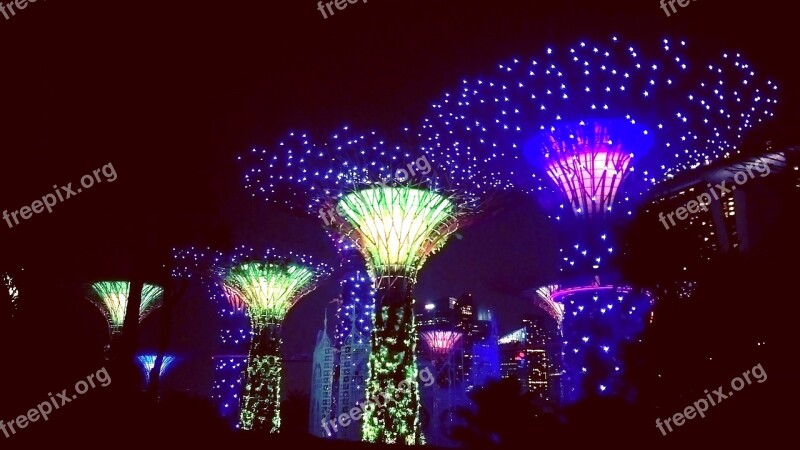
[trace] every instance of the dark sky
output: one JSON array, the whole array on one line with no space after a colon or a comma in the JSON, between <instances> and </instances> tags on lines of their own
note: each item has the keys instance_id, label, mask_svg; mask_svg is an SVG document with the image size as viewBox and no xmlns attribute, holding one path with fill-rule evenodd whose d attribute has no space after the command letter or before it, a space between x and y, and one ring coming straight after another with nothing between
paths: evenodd
<instances>
[{"instance_id":1,"label":"dark sky","mask_svg":"<svg viewBox=\"0 0 800 450\"><path fill-rule=\"evenodd\" d=\"M0 153L0 209L15 210L65 184L111 162L119 177L114 183L102 183L11 229L0 221L0 265L24 266L40 280L41 301L42 327L68 344L102 346L102 321L80 296L80 283L104 277L126 277L133 253L145 253L146 271L157 274L170 247L193 244L274 246L310 253L334 262L334 249L313 219L288 214L250 197L243 189L241 168L235 164L235 156L251 148L270 146L292 128L325 131L347 124L364 129L387 129L419 123L429 104L463 77L490 72L496 62L533 53L546 45L618 34L629 39L656 39L667 36L684 36L700 48L741 49L761 72L771 74L782 89L779 121L757 132L781 143L796 143L800 103L796 72L796 14L781 0L746 3L695 1L667 18L655 0L606 2L480 1L360 1L324 20L312 0L123 2L39 0L7 21L0 15ZM501 329L508 332L529 307L512 293L545 282L553 272L554 255L550 224L532 200L509 202L504 212L466 230L428 263L421 277L417 297L421 300L472 291L478 301L499 312ZM192 297L181 307L176 342L177 351L203 353L215 337L213 308ZM335 294L336 283L328 283L301 303L286 321L287 347L291 352L310 352L315 330L307 324L321 319L323 307Z\"/></svg>"}]
</instances>

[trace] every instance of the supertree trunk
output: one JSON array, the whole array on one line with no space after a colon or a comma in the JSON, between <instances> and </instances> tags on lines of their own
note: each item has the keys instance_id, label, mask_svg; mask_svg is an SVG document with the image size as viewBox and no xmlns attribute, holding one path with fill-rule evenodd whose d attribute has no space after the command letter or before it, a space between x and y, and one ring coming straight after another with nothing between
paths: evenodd
<instances>
[{"instance_id":1,"label":"supertree trunk","mask_svg":"<svg viewBox=\"0 0 800 450\"><path fill-rule=\"evenodd\" d=\"M413 294L414 280L405 276L386 276L377 279L377 305L374 326L371 337L372 352L369 361L369 374L367 388L367 402L373 402L374 407L366 408L364 416L363 437L367 442L398 443L410 445L420 444L422 440L419 418L419 393L416 381L417 370L415 358L416 337L413 308ZM402 381L409 386L407 390L396 390Z\"/></svg>"},{"instance_id":2,"label":"supertree trunk","mask_svg":"<svg viewBox=\"0 0 800 450\"><path fill-rule=\"evenodd\" d=\"M258 320L253 320L253 334L245 377L245 389L242 399L242 404L240 418L241 429L248 430L267 431L272 433L280 431L280 398L281 376L280 333L280 324L268 323Z\"/></svg>"}]
</instances>

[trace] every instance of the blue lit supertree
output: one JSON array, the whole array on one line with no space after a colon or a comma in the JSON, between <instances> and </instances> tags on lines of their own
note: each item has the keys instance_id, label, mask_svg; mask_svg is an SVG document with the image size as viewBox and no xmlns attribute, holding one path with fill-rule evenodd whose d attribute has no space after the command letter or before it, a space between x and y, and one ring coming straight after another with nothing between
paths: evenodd
<instances>
[{"instance_id":1,"label":"blue lit supertree","mask_svg":"<svg viewBox=\"0 0 800 450\"><path fill-rule=\"evenodd\" d=\"M157 355L149 354L151 355L140 355L136 357L142 368L145 378L145 386L149 385L151 376L156 363ZM164 375L168 369L177 359L173 356L164 355L158 375L160 377Z\"/></svg>"},{"instance_id":2,"label":"blue lit supertree","mask_svg":"<svg viewBox=\"0 0 800 450\"><path fill-rule=\"evenodd\" d=\"M357 134L345 128L320 142L309 134L291 133L287 139L268 151L254 151L246 156L245 186L257 196L284 207L318 215L329 229L355 246L364 258L376 292L376 307L366 395L372 397L416 376L413 290L418 272L430 255L443 247L448 239L477 208L481 185L468 189L451 189L448 181L429 165L418 145L403 147L390 145L374 133ZM374 442L415 444L421 441L418 411L419 395L415 388L405 394L397 393L395 407L375 409L364 414L363 439Z\"/></svg>"},{"instance_id":3,"label":"blue lit supertree","mask_svg":"<svg viewBox=\"0 0 800 450\"><path fill-rule=\"evenodd\" d=\"M470 162L482 180L536 194L549 208L561 234L559 293L541 301L556 315L563 314L562 330L564 334L566 373L565 400L576 400L585 394L625 394L617 388L621 369L617 347L633 339L649 317L653 298L647 293L625 285L609 262L615 252L613 233L652 186L683 172L738 153L744 131L773 114L775 84L761 79L739 54L726 54L702 62L688 57L685 42L664 40L649 49L627 44L614 37L607 43L594 45L582 42L570 47L548 48L531 60L514 59L485 78L462 81L460 89L436 102L419 131L425 148L441 167L455 167ZM560 303L565 310L553 309L553 303Z\"/></svg>"},{"instance_id":4,"label":"blue lit supertree","mask_svg":"<svg viewBox=\"0 0 800 450\"><path fill-rule=\"evenodd\" d=\"M244 387L244 377L250 340L251 326L243 303L236 293L229 289L214 276L215 268L221 265L224 257L222 253L208 248L190 248L181 250L174 250L173 255L174 267L173 276L182 278L197 279L206 292L208 297L217 308L220 325L219 338L213 358L214 370L211 398L223 419L232 427L238 427L241 395Z\"/></svg>"}]
</instances>

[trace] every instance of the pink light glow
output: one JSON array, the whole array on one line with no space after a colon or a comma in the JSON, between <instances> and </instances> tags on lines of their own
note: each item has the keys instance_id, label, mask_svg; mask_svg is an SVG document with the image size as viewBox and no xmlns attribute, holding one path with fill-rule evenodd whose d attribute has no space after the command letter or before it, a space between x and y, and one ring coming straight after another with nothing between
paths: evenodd
<instances>
[{"instance_id":1,"label":"pink light glow","mask_svg":"<svg viewBox=\"0 0 800 450\"><path fill-rule=\"evenodd\" d=\"M576 214L584 213L591 215L604 212L611 207L621 182L627 171L630 160L630 155L620 151L615 151L604 146L591 148L587 147L579 154L558 159L547 167L547 173L559 186L566 195Z\"/></svg>"},{"instance_id":2,"label":"pink light glow","mask_svg":"<svg viewBox=\"0 0 800 450\"><path fill-rule=\"evenodd\" d=\"M576 293L598 291L605 291L614 290L623 293L628 293L632 291L632 288L625 286L615 286L611 285L601 286L591 285L589 286L575 287L557 290L550 293L552 301L557 302L562 302L562 298Z\"/></svg>"},{"instance_id":3,"label":"pink light glow","mask_svg":"<svg viewBox=\"0 0 800 450\"><path fill-rule=\"evenodd\" d=\"M227 300L234 310L239 311L243 311L245 308L245 304L238 293L227 285L223 285L223 289L224 295Z\"/></svg>"},{"instance_id":4,"label":"pink light glow","mask_svg":"<svg viewBox=\"0 0 800 450\"><path fill-rule=\"evenodd\" d=\"M552 160L546 167L547 173L565 195L577 215L587 215L602 214L612 206L618 190L629 170L633 149L624 148L622 136L613 136L610 127L596 122L592 127L582 123L574 128L560 128L544 135L544 146Z\"/></svg>"},{"instance_id":5,"label":"pink light glow","mask_svg":"<svg viewBox=\"0 0 800 450\"><path fill-rule=\"evenodd\" d=\"M453 331L428 331L420 333L423 342L425 343L431 354L438 356L444 356L450 353L460 341L462 337L462 333Z\"/></svg>"}]
</instances>

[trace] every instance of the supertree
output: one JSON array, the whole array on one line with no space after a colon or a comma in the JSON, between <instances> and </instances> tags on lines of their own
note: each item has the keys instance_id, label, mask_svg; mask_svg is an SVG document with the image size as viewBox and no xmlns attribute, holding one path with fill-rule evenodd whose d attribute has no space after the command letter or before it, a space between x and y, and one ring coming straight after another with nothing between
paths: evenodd
<instances>
[{"instance_id":1,"label":"supertree","mask_svg":"<svg viewBox=\"0 0 800 450\"><path fill-rule=\"evenodd\" d=\"M145 378L145 385L149 385L150 380L156 361L158 355L151 355L138 355L137 360L141 365ZM170 365L176 361L175 356L164 356L162 362L158 375L160 377L164 375L168 369Z\"/></svg>"},{"instance_id":2,"label":"supertree","mask_svg":"<svg viewBox=\"0 0 800 450\"><path fill-rule=\"evenodd\" d=\"M435 330L431 331L425 331L420 333L420 337L425 346L428 356L432 359L446 358L456 347L463 336L462 332L454 331Z\"/></svg>"},{"instance_id":3,"label":"supertree","mask_svg":"<svg viewBox=\"0 0 800 450\"><path fill-rule=\"evenodd\" d=\"M329 230L351 242L364 257L376 291L376 308L366 396L383 394L401 382L416 378L413 290L418 273L429 256L444 246L450 234L457 230L478 206L473 191L451 190L449 182L431 167L418 145L391 146L374 132L358 134L345 127L323 142L306 133L291 133L287 139L268 151L253 151L246 156L245 186L254 194L278 205L320 216ZM364 417L363 439L372 442L415 444L421 442L418 412L418 392L414 389L398 396L394 407L369 410Z\"/></svg>"},{"instance_id":4,"label":"supertree","mask_svg":"<svg viewBox=\"0 0 800 450\"><path fill-rule=\"evenodd\" d=\"M125 318L130 288L130 282L124 281L103 281L90 284L87 289L87 299L93 303L104 315L108 323L112 340L117 338L121 333ZM163 290L160 286L145 283L142 288L139 315L140 322L161 305Z\"/></svg>"},{"instance_id":5,"label":"supertree","mask_svg":"<svg viewBox=\"0 0 800 450\"><path fill-rule=\"evenodd\" d=\"M605 381L621 370L618 359L603 360L602 354L617 354L615 347L634 338L635 333L618 333L613 330L641 328L624 325L632 320L640 325L649 320L652 299L648 293L625 285L610 261L616 253L613 234L651 187L678 174L738 153L744 131L771 115L777 100L771 97L777 86L760 78L740 54L731 53L705 61L689 58L684 41L662 40L651 48L641 49L613 37L610 42L594 45L583 42L564 48L548 48L531 60L513 59L485 78L463 81L460 90L437 101L421 128L421 138L437 164L448 168L470 160L487 178L494 177L523 191L536 194L549 208L561 234L559 293L543 301L551 314L559 315L552 303L563 304L563 328L567 369L566 400L575 400L584 394L622 394ZM597 364L585 365L586 342L601 355ZM593 320L572 321L580 315L589 315Z\"/></svg>"},{"instance_id":6,"label":"supertree","mask_svg":"<svg viewBox=\"0 0 800 450\"><path fill-rule=\"evenodd\" d=\"M220 329L214 359L214 373L211 396L220 414L231 427L238 427L241 396L244 386L244 377L250 340L251 329L244 302L233 290L228 287L215 275L217 268L221 266L225 257L222 252L206 248L189 247L185 249L173 249L173 277L198 280L205 291L209 300L217 307Z\"/></svg>"},{"instance_id":7,"label":"supertree","mask_svg":"<svg viewBox=\"0 0 800 450\"><path fill-rule=\"evenodd\" d=\"M245 304L251 324L252 336L245 377L245 387L241 402L240 427L246 430L266 430L277 433L280 428L280 390L281 382L280 327L291 307L304 296L316 288L317 283L330 272L328 267L320 263L314 263L310 257L289 253L282 255L273 250L258 255L251 249L240 248L233 254L228 262L218 269L217 275L226 288Z\"/></svg>"},{"instance_id":8,"label":"supertree","mask_svg":"<svg viewBox=\"0 0 800 450\"><path fill-rule=\"evenodd\" d=\"M421 365L427 370L433 369L435 381L428 386L422 388L422 402L428 421L424 428L427 443L434 446L447 446L453 443L447 438L456 417L455 412L458 405L466 404L464 380L464 360L463 356L464 342L464 332L452 329L444 329L440 328L420 330L419 335L421 343Z\"/></svg>"}]
</instances>

